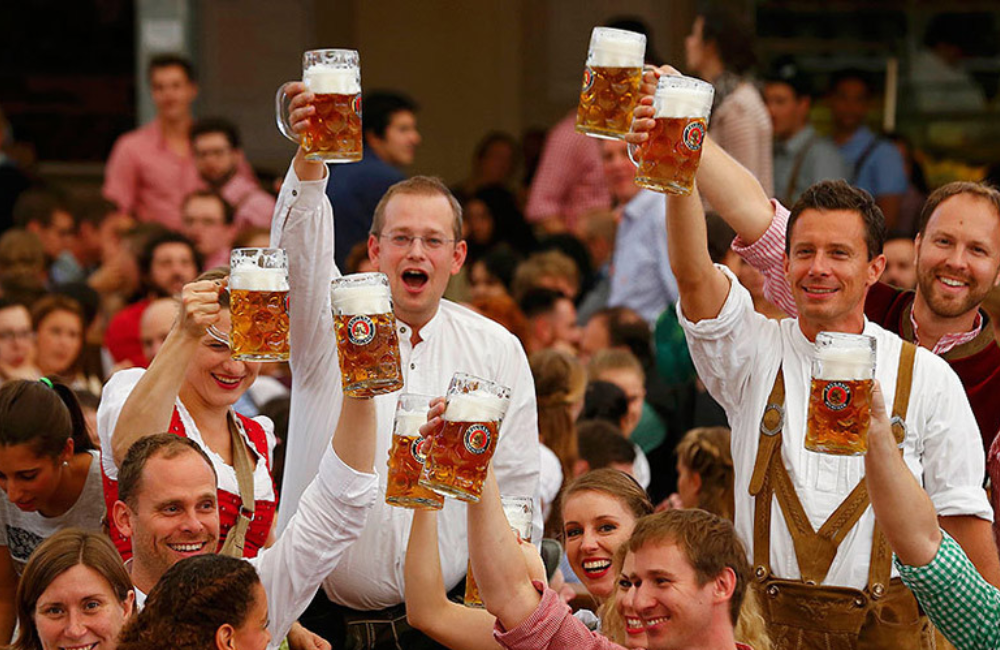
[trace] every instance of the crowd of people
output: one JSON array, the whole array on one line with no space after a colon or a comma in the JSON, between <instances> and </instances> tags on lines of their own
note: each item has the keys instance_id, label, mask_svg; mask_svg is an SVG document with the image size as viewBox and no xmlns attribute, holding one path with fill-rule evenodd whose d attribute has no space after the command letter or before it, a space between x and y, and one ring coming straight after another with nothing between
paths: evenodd
<instances>
[{"instance_id":1,"label":"crowd of people","mask_svg":"<svg viewBox=\"0 0 1000 650\"><path fill-rule=\"evenodd\" d=\"M808 121L817 90L790 59L755 78L752 34L738 14L709 7L694 20L681 69L715 85L714 106L693 193L682 197L641 189L627 148L649 138L657 80L678 71L649 54L628 142L592 139L574 132L575 110L550 129L539 151L505 133L489 132L474 150L468 176L450 189L438 177L406 175L419 152L418 104L402 94L384 91L365 95L362 162L328 166L297 151L284 177L261 182L243 154L239 129L223 118L194 118L197 72L181 55L156 55L147 68L156 118L116 141L100 193L67 193L0 160L0 360L0 638L9 648L189 648L394 649L683 648L730 649L1000 647L1000 527L991 526L1000 503L1000 466L1000 321L988 298L1000 281L1000 191L986 183L960 182L928 189L905 145L866 126L875 86L856 69L834 74L828 92L833 134L821 137ZM386 468L398 393L362 398L345 395L328 286L340 275L371 271L389 278L405 392L442 397L457 370L510 387L510 402L479 503L448 500L441 511L407 510L385 503ZM804 449L813 342L823 331L870 335L878 344L867 456L827 456ZM288 254L291 357L286 364L235 361L223 336L232 327L226 280L231 249L280 247ZM291 131L302 135L316 116L313 94L301 81L285 83ZM510 533L500 495L533 499L532 543ZM460 604L467 571L474 572L485 608ZM437 436L445 406L436 398L421 433Z\"/></svg>"}]
</instances>

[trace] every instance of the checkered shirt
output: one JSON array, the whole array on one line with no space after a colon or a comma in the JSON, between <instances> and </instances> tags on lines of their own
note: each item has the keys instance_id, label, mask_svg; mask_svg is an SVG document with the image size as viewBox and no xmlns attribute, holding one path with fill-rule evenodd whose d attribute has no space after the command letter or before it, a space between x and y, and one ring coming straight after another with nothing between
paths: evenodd
<instances>
[{"instance_id":1,"label":"checkered shirt","mask_svg":"<svg viewBox=\"0 0 1000 650\"><path fill-rule=\"evenodd\" d=\"M944 539L933 560L925 566L915 567L905 565L895 556L894 563L904 583L915 595L932 622L958 650L987 650L1000 648L1000 591L982 578L957 542L942 530Z\"/></svg>"}]
</instances>

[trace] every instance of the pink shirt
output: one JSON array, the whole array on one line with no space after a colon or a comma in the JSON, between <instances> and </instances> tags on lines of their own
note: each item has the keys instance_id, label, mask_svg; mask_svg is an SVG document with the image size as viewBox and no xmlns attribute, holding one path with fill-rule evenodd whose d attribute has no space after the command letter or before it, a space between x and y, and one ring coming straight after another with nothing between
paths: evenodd
<instances>
[{"instance_id":1,"label":"pink shirt","mask_svg":"<svg viewBox=\"0 0 1000 650\"><path fill-rule=\"evenodd\" d=\"M614 643L599 634L588 629L585 623L574 617L570 609L554 590L546 588L542 592L540 582L534 584L542 593L542 599L535 611L515 628L506 631L498 620L494 630L494 636L500 645L511 650L622 650L623 646ZM736 644L737 650L753 650L748 645Z\"/></svg>"},{"instance_id":2,"label":"pink shirt","mask_svg":"<svg viewBox=\"0 0 1000 650\"><path fill-rule=\"evenodd\" d=\"M576 109L552 128L546 140L537 171L531 186L525 213L528 222L537 222L550 216L561 216L568 228L572 230L581 216L590 210L611 208L611 199L603 169L600 148L597 139L575 132Z\"/></svg>"},{"instance_id":3,"label":"pink shirt","mask_svg":"<svg viewBox=\"0 0 1000 650\"><path fill-rule=\"evenodd\" d=\"M709 123L709 133L716 143L752 173L757 179L768 195L773 195L773 157L772 124L769 113L758 90L751 83L743 82L721 103L711 116Z\"/></svg>"},{"instance_id":4,"label":"pink shirt","mask_svg":"<svg viewBox=\"0 0 1000 650\"><path fill-rule=\"evenodd\" d=\"M255 178L250 178L239 172L220 188L219 192L224 199L234 207L235 211L234 223L240 229L251 227L262 227L269 228L276 203L275 197L262 189ZM208 187L202 181L200 187Z\"/></svg>"},{"instance_id":5,"label":"pink shirt","mask_svg":"<svg viewBox=\"0 0 1000 650\"><path fill-rule=\"evenodd\" d=\"M181 230L181 205L185 196L198 187L199 179L191 155L181 156L167 146L157 119L118 138L106 163L103 195L142 222L156 222L174 230Z\"/></svg>"}]
</instances>

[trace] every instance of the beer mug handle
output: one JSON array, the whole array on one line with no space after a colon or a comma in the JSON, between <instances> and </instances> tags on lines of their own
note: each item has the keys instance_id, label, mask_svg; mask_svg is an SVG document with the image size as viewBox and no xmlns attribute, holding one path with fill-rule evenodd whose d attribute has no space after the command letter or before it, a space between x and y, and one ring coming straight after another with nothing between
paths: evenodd
<instances>
[{"instance_id":1,"label":"beer mug handle","mask_svg":"<svg viewBox=\"0 0 1000 650\"><path fill-rule=\"evenodd\" d=\"M636 156L638 149L638 145L631 143L626 143L627 153L629 158L635 167L638 169L641 163L637 160Z\"/></svg>"},{"instance_id":2,"label":"beer mug handle","mask_svg":"<svg viewBox=\"0 0 1000 650\"><path fill-rule=\"evenodd\" d=\"M209 325L206 329L207 334L216 340L229 346L231 343L228 334L225 333L219 330L213 325ZM229 288L227 285L223 285L220 290L229 293Z\"/></svg>"},{"instance_id":3,"label":"beer mug handle","mask_svg":"<svg viewBox=\"0 0 1000 650\"><path fill-rule=\"evenodd\" d=\"M279 131L288 139L299 145L299 139L292 130L289 124L289 108L290 102L285 92L285 85L284 84L278 88L276 95L276 121Z\"/></svg>"}]
</instances>

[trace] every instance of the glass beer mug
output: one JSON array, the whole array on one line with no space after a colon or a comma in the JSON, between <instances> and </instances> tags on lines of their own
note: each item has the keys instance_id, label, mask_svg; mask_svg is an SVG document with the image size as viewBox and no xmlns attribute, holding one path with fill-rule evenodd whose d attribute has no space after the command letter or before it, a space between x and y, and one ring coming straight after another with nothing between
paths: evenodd
<instances>
[{"instance_id":1,"label":"glass beer mug","mask_svg":"<svg viewBox=\"0 0 1000 650\"><path fill-rule=\"evenodd\" d=\"M867 437L871 415L871 397L876 357L876 341L872 336L827 332L820 332L816 338L809 401L805 448L812 451L841 455L859 455L867 452Z\"/></svg>"},{"instance_id":2,"label":"glass beer mug","mask_svg":"<svg viewBox=\"0 0 1000 650\"><path fill-rule=\"evenodd\" d=\"M387 504L406 508L439 510L443 507L444 497L429 489L418 484L425 458L425 439L419 434L419 428L426 422L432 396L407 393L399 396L395 416L392 444L389 454L387 484L385 500Z\"/></svg>"},{"instance_id":3,"label":"glass beer mug","mask_svg":"<svg viewBox=\"0 0 1000 650\"><path fill-rule=\"evenodd\" d=\"M623 139L630 128L633 110L638 100L645 56L646 36L639 33L604 27L595 27L592 33L577 113L576 131L592 136L607 139Z\"/></svg>"},{"instance_id":4,"label":"glass beer mug","mask_svg":"<svg viewBox=\"0 0 1000 650\"><path fill-rule=\"evenodd\" d=\"M293 132L289 124L289 102L283 87L279 89L276 98L276 115L277 125L281 133L303 148L307 159L332 163L356 162L362 159L362 107L359 57L357 51L340 49L323 49L304 52L303 58L303 83L316 96L313 105L316 111L310 118L310 127L299 137Z\"/></svg>"},{"instance_id":5,"label":"glass beer mug","mask_svg":"<svg viewBox=\"0 0 1000 650\"><path fill-rule=\"evenodd\" d=\"M517 534L520 540L531 543L532 533L533 502L531 497L523 496L501 496L503 509L513 532ZM464 598L464 605L468 607L484 607L472 569L471 559L468 564L466 584Z\"/></svg>"},{"instance_id":6,"label":"glass beer mug","mask_svg":"<svg viewBox=\"0 0 1000 650\"><path fill-rule=\"evenodd\" d=\"M363 273L344 276L331 282L331 298L344 393L353 397L368 397L393 392L402 388L403 382L396 325L387 275L380 273Z\"/></svg>"},{"instance_id":7,"label":"glass beer mug","mask_svg":"<svg viewBox=\"0 0 1000 650\"><path fill-rule=\"evenodd\" d=\"M665 75L660 77L653 102L655 124L646 141L637 146L629 144L629 153L638 168L635 180L637 185L655 191L678 195L686 195L691 192L700 160L702 147L707 133L709 117L714 96L714 87L709 83L690 77Z\"/></svg>"},{"instance_id":8,"label":"glass beer mug","mask_svg":"<svg viewBox=\"0 0 1000 650\"><path fill-rule=\"evenodd\" d=\"M499 435L499 427L510 401L510 389L490 381L462 373L456 373L451 380L446 399L446 409L442 417L444 425L441 431L432 437L421 477L420 484L446 496L451 496L469 502L478 502L490 460L495 450Z\"/></svg>"},{"instance_id":9,"label":"glass beer mug","mask_svg":"<svg viewBox=\"0 0 1000 650\"><path fill-rule=\"evenodd\" d=\"M238 248L231 252L228 286L231 322L230 333L226 335L213 326L208 327L208 333L214 338L230 346L233 359L245 361L287 361L290 353L288 298L289 287L287 255L284 250L273 248Z\"/></svg>"}]
</instances>

